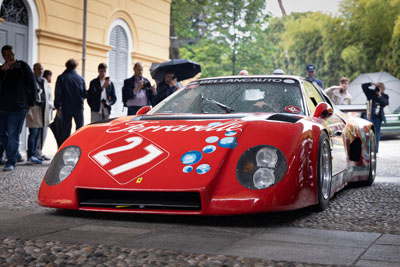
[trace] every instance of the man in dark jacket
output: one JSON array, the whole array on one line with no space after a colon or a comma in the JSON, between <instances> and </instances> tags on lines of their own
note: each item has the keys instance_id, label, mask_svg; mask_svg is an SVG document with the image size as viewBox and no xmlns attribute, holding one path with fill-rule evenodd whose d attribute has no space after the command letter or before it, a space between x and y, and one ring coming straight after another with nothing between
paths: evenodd
<instances>
[{"instance_id":1,"label":"man in dark jacket","mask_svg":"<svg viewBox=\"0 0 400 267\"><path fill-rule=\"evenodd\" d=\"M143 63L137 62L134 66L134 76L128 79L124 80L124 84L122 90L123 100L124 106L128 107L128 115L135 115L138 110L142 107L148 105L153 105L153 97L157 94L155 86L151 86L149 80L143 77Z\"/></svg>"},{"instance_id":2,"label":"man in dark jacket","mask_svg":"<svg viewBox=\"0 0 400 267\"><path fill-rule=\"evenodd\" d=\"M5 147L7 159L7 161L2 171L11 171L15 169L18 152L19 140L24 120L27 113L28 109L33 108L37 91L36 85L34 79L34 75L28 64L23 61L16 60L14 51L12 46L6 45L2 47L1 53L6 62L0 67L0 142Z\"/></svg>"},{"instance_id":3,"label":"man in dark jacket","mask_svg":"<svg viewBox=\"0 0 400 267\"><path fill-rule=\"evenodd\" d=\"M362 83L362 89L367 98L367 100L372 102L371 108L371 112L370 121L374 124L375 128L376 144L376 152L378 152L380 137L381 124L385 119L384 107L389 105L389 96L384 93L385 88L384 84L379 82L377 83L372 83Z\"/></svg>"},{"instance_id":4,"label":"man in dark jacket","mask_svg":"<svg viewBox=\"0 0 400 267\"><path fill-rule=\"evenodd\" d=\"M315 65L311 64L308 64L306 67L306 79L314 83L314 82L319 85L322 89L324 89L322 81L315 78L316 69Z\"/></svg>"},{"instance_id":5,"label":"man in dark jacket","mask_svg":"<svg viewBox=\"0 0 400 267\"><path fill-rule=\"evenodd\" d=\"M99 63L98 70L99 76L91 81L88 92L88 96L87 101L91 109L91 123L101 120L108 119L110 115L111 107L116 101L116 97L114 85L106 75L107 71L107 65L104 63Z\"/></svg>"},{"instance_id":6,"label":"man in dark jacket","mask_svg":"<svg viewBox=\"0 0 400 267\"><path fill-rule=\"evenodd\" d=\"M66 130L67 132L66 137L69 137L71 130L71 126L72 118L74 118L76 130L83 126L84 122L84 118L83 111L84 107L83 103L87 93L84 79L76 72L77 63L74 59L70 59L65 63L66 69L61 75L59 75L56 82L54 106L57 111L57 116L61 116L64 122L68 126Z\"/></svg>"},{"instance_id":7,"label":"man in dark jacket","mask_svg":"<svg viewBox=\"0 0 400 267\"><path fill-rule=\"evenodd\" d=\"M180 89L180 87L175 76L174 70L170 69L166 71L163 81L157 84L157 93L154 97L154 105L156 105L163 100L173 93L178 89Z\"/></svg>"}]
</instances>

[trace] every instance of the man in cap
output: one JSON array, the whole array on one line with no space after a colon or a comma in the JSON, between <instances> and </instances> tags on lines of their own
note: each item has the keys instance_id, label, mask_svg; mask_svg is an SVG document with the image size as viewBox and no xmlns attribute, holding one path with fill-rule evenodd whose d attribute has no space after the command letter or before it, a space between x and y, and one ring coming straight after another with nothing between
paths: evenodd
<instances>
[{"instance_id":1,"label":"man in cap","mask_svg":"<svg viewBox=\"0 0 400 267\"><path fill-rule=\"evenodd\" d=\"M306 72L307 74L306 79L316 83L323 89L323 85L322 81L315 78L314 78L316 70L316 69L315 65L311 64L308 64L306 67Z\"/></svg>"}]
</instances>

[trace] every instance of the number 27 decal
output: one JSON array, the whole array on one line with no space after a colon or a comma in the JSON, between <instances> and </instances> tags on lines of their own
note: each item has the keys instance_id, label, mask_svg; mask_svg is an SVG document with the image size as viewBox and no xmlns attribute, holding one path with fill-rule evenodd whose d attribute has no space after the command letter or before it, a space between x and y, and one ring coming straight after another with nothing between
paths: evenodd
<instances>
[{"instance_id":1,"label":"number 27 decal","mask_svg":"<svg viewBox=\"0 0 400 267\"><path fill-rule=\"evenodd\" d=\"M152 161L164 153L161 149L152 144L150 144L146 146L145 145L144 150L148 152L145 156L141 157L118 166L108 170L112 175L117 175L121 173L126 172L133 169L148 163ZM100 151L92 157L103 167L112 162L108 156L112 154L120 153L125 151L133 149L139 145L143 142L143 138L136 136L132 137L124 139L128 144L108 149Z\"/></svg>"}]
</instances>

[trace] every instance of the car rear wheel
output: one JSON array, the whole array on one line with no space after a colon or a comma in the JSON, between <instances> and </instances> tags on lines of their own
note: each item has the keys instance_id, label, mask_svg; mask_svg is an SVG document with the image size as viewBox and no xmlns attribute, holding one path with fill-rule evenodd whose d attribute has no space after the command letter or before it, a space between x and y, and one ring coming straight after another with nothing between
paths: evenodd
<instances>
[{"instance_id":1,"label":"car rear wheel","mask_svg":"<svg viewBox=\"0 0 400 267\"><path fill-rule=\"evenodd\" d=\"M370 158L369 167L369 173L368 180L367 180L363 183L368 186L372 185L375 179L376 175L377 158L376 155L376 140L375 133L371 130L370 129L369 148L369 160Z\"/></svg>"},{"instance_id":2,"label":"car rear wheel","mask_svg":"<svg viewBox=\"0 0 400 267\"><path fill-rule=\"evenodd\" d=\"M328 208L329 204L332 176L332 167L331 150L329 140L327 134L323 132L320 137L318 154L317 171L317 177L318 199L318 203L316 207L318 211L322 211Z\"/></svg>"}]
</instances>

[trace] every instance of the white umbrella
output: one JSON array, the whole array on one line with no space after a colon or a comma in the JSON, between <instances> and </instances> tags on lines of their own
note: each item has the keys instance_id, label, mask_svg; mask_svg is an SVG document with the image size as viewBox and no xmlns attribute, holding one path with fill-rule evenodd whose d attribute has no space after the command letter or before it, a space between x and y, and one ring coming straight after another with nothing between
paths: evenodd
<instances>
[{"instance_id":1,"label":"white umbrella","mask_svg":"<svg viewBox=\"0 0 400 267\"><path fill-rule=\"evenodd\" d=\"M385 86L385 93L389 95L389 105L385 109L386 114L394 113L398 109L400 108L400 80L386 72L377 72L373 73L369 73L361 74L354 80L350 84L348 90L352 97L352 104L365 104L367 101L366 97L360 86L364 83L371 82L375 83L378 82L382 82Z\"/></svg>"}]
</instances>

